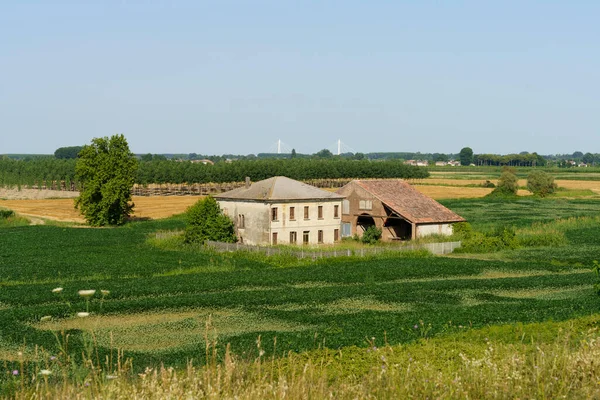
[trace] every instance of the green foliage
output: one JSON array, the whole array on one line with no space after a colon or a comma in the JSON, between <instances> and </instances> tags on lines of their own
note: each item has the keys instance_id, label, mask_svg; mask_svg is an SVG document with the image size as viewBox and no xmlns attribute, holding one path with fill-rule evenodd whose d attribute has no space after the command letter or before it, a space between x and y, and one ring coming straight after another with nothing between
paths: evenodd
<instances>
[{"instance_id":1,"label":"green foliage","mask_svg":"<svg viewBox=\"0 0 600 400\"><path fill-rule=\"evenodd\" d=\"M519 188L518 183L518 178L512 168L503 168L503 171L498 181L496 188L490 194L491 196L510 197L515 197Z\"/></svg>"},{"instance_id":2,"label":"green foliage","mask_svg":"<svg viewBox=\"0 0 600 400\"><path fill-rule=\"evenodd\" d=\"M223 215L217 202L213 197L209 196L189 207L186 213L187 217L187 224L184 235L184 239L185 243L203 243L206 241L213 241L233 243L237 241L233 221L228 217Z\"/></svg>"},{"instance_id":3,"label":"green foliage","mask_svg":"<svg viewBox=\"0 0 600 400\"><path fill-rule=\"evenodd\" d=\"M82 146L72 146L70 147L62 147L57 149L54 154L55 158L60 159L75 159L77 158L79 153L83 148Z\"/></svg>"},{"instance_id":4,"label":"green foliage","mask_svg":"<svg viewBox=\"0 0 600 400\"><path fill-rule=\"evenodd\" d=\"M594 260L593 263L592 270L595 276L596 281L594 285L594 289L597 295L600 295L600 263L596 260Z\"/></svg>"},{"instance_id":5,"label":"green foliage","mask_svg":"<svg viewBox=\"0 0 600 400\"><path fill-rule=\"evenodd\" d=\"M372 225L367 228L363 234L361 238L361 241L366 244L374 244L378 243L381 238L382 234L382 233L381 229L377 228L376 226Z\"/></svg>"},{"instance_id":6,"label":"green foliage","mask_svg":"<svg viewBox=\"0 0 600 400\"><path fill-rule=\"evenodd\" d=\"M465 147L460 150L459 156L460 162L462 166L467 166L473 163L473 150L469 147Z\"/></svg>"},{"instance_id":7,"label":"green foliage","mask_svg":"<svg viewBox=\"0 0 600 400\"><path fill-rule=\"evenodd\" d=\"M14 211L5 209L0 209L0 220L5 219L7 219L14 216L15 215Z\"/></svg>"},{"instance_id":8,"label":"green foliage","mask_svg":"<svg viewBox=\"0 0 600 400\"><path fill-rule=\"evenodd\" d=\"M454 252L467 253L489 253L509 249L514 249L519 246L519 242L516 237L516 233L514 228L509 226L499 226L491 232L470 232L462 241L462 246Z\"/></svg>"},{"instance_id":9,"label":"green foliage","mask_svg":"<svg viewBox=\"0 0 600 400\"><path fill-rule=\"evenodd\" d=\"M129 216L134 206L131 202L131 190L134 183L137 166L137 161L135 157L130 151L124 135L115 135L111 137L97 138L93 139L91 145L87 145L81 150L76 166L76 177L83 187L79 197L75 200L75 205L81 212L88 223L93 226L120 225L124 223Z\"/></svg>"},{"instance_id":10,"label":"green foliage","mask_svg":"<svg viewBox=\"0 0 600 400\"><path fill-rule=\"evenodd\" d=\"M527 181L527 189L534 194L539 196L544 197L554 192L557 186L554 182L554 177L547 173L540 170L536 170L531 172L528 176Z\"/></svg>"},{"instance_id":11,"label":"green foliage","mask_svg":"<svg viewBox=\"0 0 600 400\"><path fill-rule=\"evenodd\" d=\"M462 238L467 238L471 236L473 232L473 229L470 223L466 222L458 222L453 225L453 234Z\"/></svg>"}]
</instances>

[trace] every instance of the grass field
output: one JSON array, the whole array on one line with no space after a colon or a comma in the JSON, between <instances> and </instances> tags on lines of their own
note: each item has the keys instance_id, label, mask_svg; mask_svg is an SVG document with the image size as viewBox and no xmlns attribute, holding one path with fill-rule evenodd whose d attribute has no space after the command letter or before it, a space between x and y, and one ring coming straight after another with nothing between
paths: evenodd
<instances>
[{"instance_id":1,"label":"grass field","mask_svg":"<svg viewBox=\"0 0 600 400\"><path fill-rule=\"evenodd\" d=\"M148 366L166 365L185 369L187 360L194 359L197 365L207 363L207 345L215 350L216 361L224 360L227 342L239 365L269 356L284 360L289 351L298 352L304 360L327 349L353 355L345 359L327 358L326 365L338 365L339 371L328 370L327 374L369 373L374 361L364 352L374 346L390 345L386 358L408 361L408 353L429 354L430 361L415 355L423 372L431 365L444 370L458 361L456 347L475 358L484 356L487 346L484 337L504 343L522 343L525 337L521 324L538 323L526 332L538 332L534 346L522 349L524 358L551 343L564 343L558 329L571 329L576 337L586 329L597 329L584 337L592 342L597 336L599 300L592 287L594 278L590 269L600 253L600 201L594 198L567 198L503 200L454 198L442 203L471 222L475 230L488 231L509 224L518 232L560 232L567 240L562 246L521 248L490 254L443 257L402 255L367 259L344 258L315 261L295 261L206 252L200 248L164 246L152 239L155 232L181 230L185 224L181 216L157 220L139 220L118 228L88 229L53 225L19 226L0 228L0 352L4 373L0 375L0 389L12 394L16 389L9 371L46 368L58 375L63 370L65 353L75 361L87 353L102 361L122 349L122 359L132 358L136 374ZM77 293L83 289L98 290L88 302ZM497 346L505 351L506 360L510 360L510 347ZM88 317L77 317L78 312L90 311ZM499 358L494 360L499 366L508 363ZM51 291L58 287L64 288L59 294Z\"/></svg>"}]
</instances>

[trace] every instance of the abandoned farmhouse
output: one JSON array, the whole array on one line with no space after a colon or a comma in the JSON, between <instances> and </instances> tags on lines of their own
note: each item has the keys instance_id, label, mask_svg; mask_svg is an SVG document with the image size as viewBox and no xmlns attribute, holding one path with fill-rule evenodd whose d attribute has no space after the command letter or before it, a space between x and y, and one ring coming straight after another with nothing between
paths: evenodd
<instances>
[{"instance_id":1,"label":"abandoned farmhouse","mask_svg":"<svg viewBox=\"0 0 600 400\"><path fill-rule=\"evenodd\" d=\"M354 180L334 193L285 177L278 176L250 184L248 179L245 186L215 196L223 212L234 221L238 238L241 243L254 245L299 244L332 244L344 237L355 235L361 236L370 225L382 230L382 241L408 240L433 234L451 235L453 223L465 221L464 219L432 199L419 192L403 180Z\"/></svg>"}]
</instances>

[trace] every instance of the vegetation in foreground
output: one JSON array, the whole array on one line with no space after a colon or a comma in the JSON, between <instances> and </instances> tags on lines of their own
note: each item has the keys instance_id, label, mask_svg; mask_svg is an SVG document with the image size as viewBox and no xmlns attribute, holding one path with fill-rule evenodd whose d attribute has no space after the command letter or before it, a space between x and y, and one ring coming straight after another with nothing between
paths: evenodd
<instances>
[{"instance_id":1,"label":"vegetation in foreground","mask_svg":"<svg viewBox=\"0 0 600 400\"><path fill-rule=\"evenodd\" d=\"M277 346L277 342L263 343L259 337L256 343L258 354L252 358L232 354L227 347L222 361L218 359L216 351L217 342L208 340L203 354L197 354L205 360L203 367L191 361L184 368L176 369L162 365L148 368L138 374L133 373L130 362L123 362L116 353L113 368L103 368L103 360L96 359L92 351L81 365L73 365L58 357L43 369L9 371L7 384L15 398L112 398L117 399L210 398L279 399L334 398L338 399L425 398L453 399L458 398L494 399L501 398L595 398L600 396L600 372L596 366L600 353L598 337L599 317L595 316L557 323L553 322L489 327L473 330L460 326L449 326L450 332L443 338L426 338L428 327L421 323L412 328L423 336L414 343L392 346L376 338L365 338L363 347L352 346L337 350L321 349L298 354L290 353L283 357L267 357L262 352L262 346Z\"/></svg>"},{"instance_id":2,"label":"vegetation in foreground","mask_svg":"<svg viewBox=\"0 0 600 400\"><path fill-rule=\"evenodd\" d=\"M229 384L259 394L272 383L286 382L292 388L301 376L314 389L378 397L413 389L416 397L423 393L447 393L447 384L459 378L470 391L448 393L470 393L474 398L481 388L498 387L499 393L545 393L585 397L596 389L584 376L580 386L549 385L554 378L577 379L547 364L532 364L542 356L533 346L520 353L518 346L527 344L528 336L496 326L538 322L539 346L546 355L563 349L578 350L577 342L556 333L555 321L574 320L575 332L595 327L598 299L592 287L591 268L600 251L598 223L587 223L597 216L600 205L592 200L541 199L505 200L480 199L448 201L444 204L471 221L475 230L492 231L508 223L518 231L558 229L567 241L558 247L508 249L494 255L496 259L425 257L344 258L317 262L251 258L238 254L215 254L190 246L175 249L153 246L147 240L157 231L183 230L184 218L137 222L113 229L85 229L56 226L35 226L1 229L0 286L0 356L4 361L0 383L5 394L55 392L59 390L150 390L205 390L204 375L226 370L228 356L239 370L231 371ZM410 372L431 367L430 387L404 370L390 368L395 364L406 366L401 360L388 365L382 376L380 356L390 359L395 354L414 358L427 355L422 364L411 365ZM130 374L144 373L145 367L176 367L171 373L167 369L152 380L154 369L142 380L107 379L126 359L133 359ZM522 361L514 374L522 379L516 387L489 374L480 379L477 371L505 371L511 354ZM304 372L305 362L321 352L323 363L305 370L314 375L286 375L286 357L292 350ZM592 350L596 334L594 329L573 359L563 358L569 369ZM480 350L465 354L473 363L460 367L460 355L445 352L448 347ZM487 343L476 333L487 330L505 332L489 338L495 351L486 359ZM348 373L338 380L335 371L320 369L322 365L335 365L336 354L348 355L337 368ZM373 359L358 357L381 344L389 345ZM58 385L67 356L69 361L68 386ZM84 368L87 358L103 366L103 372ZM84 298L77 292L82 289L97 289L92 297ZM190 376L184 369L191 358L197 367ZM534 375L536 365L547 368L542 376ZM262 375L256 375L256 359L261 360ZM455 335L463 330L473 334L460 339ZM439 374L438 367L448 365L447 373ZM264 371L272 366L276 371L268 376ZM17 369L23 381L11 374ZM367 381L358 379L366 370ZM492 358L501 352L506 358ZM24 378L35 376L33 384ZM47 368L51 375L39 374ZM210 357L204 357L208 345Z\"/></svg>"}]
</instances>

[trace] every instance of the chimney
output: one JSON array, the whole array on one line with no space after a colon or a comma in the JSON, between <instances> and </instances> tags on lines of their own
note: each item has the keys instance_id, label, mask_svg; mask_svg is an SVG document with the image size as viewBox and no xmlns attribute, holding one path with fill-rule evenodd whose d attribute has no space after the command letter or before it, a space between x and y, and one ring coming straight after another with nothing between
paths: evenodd
<instances>
[{"instance_id":1,"label":"chimney","mask_svg":"<svg viewBox=\"0 0 600 400\"><path fill-rule=\"evenodd\" d=\"M251 178L247 177L245 179L245 187L247 190L250 186L250 179Z\"/></svg>"}]
</instances>

